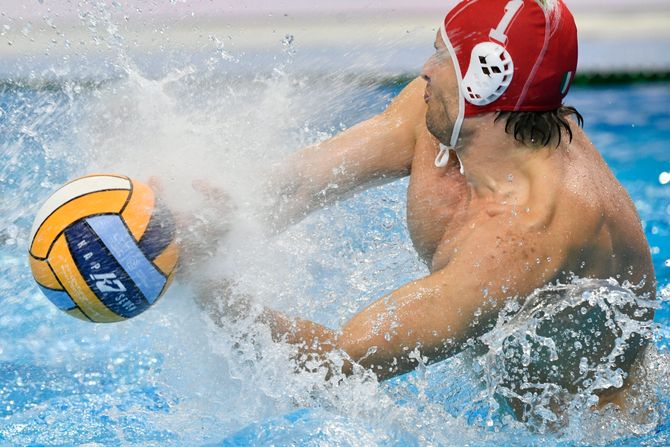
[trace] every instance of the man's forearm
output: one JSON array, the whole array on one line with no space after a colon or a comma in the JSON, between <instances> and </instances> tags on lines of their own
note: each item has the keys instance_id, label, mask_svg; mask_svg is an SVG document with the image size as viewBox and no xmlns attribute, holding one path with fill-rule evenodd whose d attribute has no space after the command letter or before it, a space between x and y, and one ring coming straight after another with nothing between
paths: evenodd
<instances>
[{"instance_id":1,"label":"man's forearm","mask_svg":"<svg viewBox=\"0 0 670 447\"><path fill-rule=\"evenodd\" d=\"M315 362L320 366L325 366L329 371L328 376L343 374L349 377L353 372L354 362L367 369L375 375L379 381L385 380L412 370L418 365L417 356L412 355L409 351L405 354L393 359L386 358L382 352L378 359L373 353L377 353L377 348L370 349L358 356L351 354L357 350L349 351L341 333L330 329L308 320L289 317L280 312L265 308L258 320L269 327L274 341L287 343L297 346L299 350L299 356L296 360L298 368L309 369L307 362ZM342 363L338 365L333 364L328 354L333 351L340 351Z\"/></svg>"},{"instance_id":2,"label":"man's forearm","mask_svg":"<svg viewBox=\"0 0 670 447\"><path fill-rule=\"evenodd\" d=\"M273 231L280 231L307 216L310 212L367 188L385 183L409 174L416 141L416 123L423 122L425 105L422 100L422 93L417 90L415 95L419 105L410 118L397 107L391 107L385 112L360 123L330 139L305 148L291 155L273 170L266 184L270 207L266 211Z\"/></svg>"},{"instance_id":3,"label":"man's forearm","mask_svg":"<svg viewBox=\"0 0 670 447\"><path fill-rule=\"evenodd\" d=\"M308 215L310 211L317 207L314 203L315 195L313 182L306 176L310 173L301 172L300 160L295 153L291 159L275 170L266 183L264 194L266 198L262 211L262 218L273 233L281 232L291 225L298 222Z\"/></svg>"},{"instance_id":4,"label":"man's forearm","mask_svg":"<svg viewBox=\"0 0 670 447\"><path fill-rule=\"evenodd\" d=\"M256 315L255 321L269 327L274 342L282 342L297 346L299 350L298 366L302 369L306 367L305 363L309 360L316 360L326 364L326 354L342 348L338 345L340 336L338 332L314 322L288 316L279 311L264 307L260 311L253 305L251 297L234 293L232 283L225 281L211 281L202 283L196 296L196 301L199 306L206 311L218 326L225 327L225 320L238 321ZM352 363L344 359L342 370L344 374L349 375L352 370ZM334 365L327 365L331 370Z\"/></svg>"}]
</instances>

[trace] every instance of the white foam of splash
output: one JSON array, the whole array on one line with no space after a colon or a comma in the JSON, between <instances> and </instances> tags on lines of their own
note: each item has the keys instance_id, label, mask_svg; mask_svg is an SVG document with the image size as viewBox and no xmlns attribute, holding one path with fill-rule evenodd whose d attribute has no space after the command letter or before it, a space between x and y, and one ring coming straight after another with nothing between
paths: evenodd
<instances>
[{"instance_id":1,"label":"white foam of splash","mask_svg":"<svg viewBox=\"0 0 670 447\"><path fill-rule=\"evenodd\" d=\"M312 115L335 103L333 96L347 94L347 85L339 92L316 80L309 89L285 76L226 84L214 79L215 85L191 85L195 80L190 73L163 80L148 80L133 72L128 79L101 92L91 111L89 124L83 126L80 134L94 149L91 170L121 172L142 178L155 174L167 181L166 191L173 206L183 211L198 207L199 197L190 186L191 179L202 178L229 191L237 203L257 206L256 192L265 167L264 160L270 160L324 136L317 130L304 130ZM223 330L212 325L203 345L201 321L181 321L177 312L170 313L176 341L169 346L156 346L167 358L163 384L184 400L167 415L150 416L164 427L177 427L191 439L205 439L188 426L198 413L217 420L218 430L232 432L252 422L289 412L300 407L322 407L356 420L360 418L378 428L380 439L395 430L389 422L391 416L395 424L423 439L441 439L444 434L436 428L451 425L450 438L476 440L477 433L424 397L420 407L429 408L433 418L424 424L436 433L429 435L417 429L418 415L413 407L400 407L363 371L336 387L324 383L324 373L296 373L290 358L296 348L272 343L266 329L246 322L225 325ZM375 253L360 253L363 269L347 266L353 272L358 271L349 285L360 290L354 294L342 290L326 297L309 295L319 279L311 272L316 258L326 269L342 269L345 258L328 254L333 225L347 227L349 221L362 219L353 210L335 210L335 221L317 216L275 238L269 239L253 221L253 211L233 220L231 237L221 246L219 257L209 271L237 279L242 292L250 293L263 303L300 315L311 314L319 320L339 324L363 306L363 300L374 299L380 292L375 283L389 283L374 266ZM402 201L386 201L391 213L404 214ZM192 299L184 289L177 298L172 290L164 300ZM323 315L323 305L337 308L334 315ZM380 241L379 250L398 249L397 243L385 248ZM188 351L187 343L198 343L198 350ZM287 133L286 128L299 128L299 132ZM347 230L355 239L357 229ZM392 267L407 269L407 264ZM385 257L383 250L375 256Z\"/></svg>"},{"instance_id":2,"label":"white foam of splash","mask_svg":"<svg viewBox=\"0 0 670 447\"><path fill-rule=\"evenodd\" d=\"M300 227L271 240L255 219L256 209L262 206L259 189L272 162L301 146L324 137L324 132L308 128L311 116L332 114L351 89L358 87L335 80L292 79L280 70L272 76L248 80L213 78L187 67L163 79L149 80L129 66L127 78L101 89L87 111L88 119L78 125L79 145L88 147L89 171L118 172L143 180L153 175L160 178L165 188L164 198L176 211L199 214L204 204L200 195L190 186L193 180L202 179L228 192L240 212L234 217L220 216L222 224L230 225L232 231L221 246L210 240L211 250L219 254L207 268L212 276L236 278L244 292L251 293L261 301L276 307L319 309L319 301L304 292L316 281L310 271L311 255L324 248L324 241L309 234L309 227ZM297 407L316 404L310 390L319 389L328 395L318 374L295 374L289 358L293 348L274 344L261 326L227 327L225 331L211 329L204 338L202 319L193 320L190 312L170 311L170 304L162 309L171 316L152 323L150 318L142 320L151 327L172 327L175 341L167 346L157 339L156 348L166 356L166 368L161 384L184 400L167 415L150 416L163 426L184 433L188 439L206 440L223 432L231 432L251 422L291 411ZM350 387L347 398L357 395L366 410L384 399L388 410L394 403L381 393L376 382L361 378ZM201 413L219 428L205 436L189 426ZM176 288L164 300L192 300L192 291ZM344 301L340 312L351 312L361 306ZM324 238L329 238L327 221L322 225L316 219ZM339 386L334 396L348 388ZM402 212L401 204L395 204L397 212ZM329 260L342 264L342 258Z\"/></svg>"}]
</instances>

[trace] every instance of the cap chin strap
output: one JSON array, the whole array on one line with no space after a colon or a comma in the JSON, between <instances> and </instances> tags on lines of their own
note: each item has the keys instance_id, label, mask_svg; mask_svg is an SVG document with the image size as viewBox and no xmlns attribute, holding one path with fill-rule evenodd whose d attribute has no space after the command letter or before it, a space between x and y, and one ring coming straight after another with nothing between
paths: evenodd
<instances>
[{"instance_id":1,"label":"cap chin strap","mask_svg":"<svg viewBox=\"0 0 670 447\"><path fill-rule=\"evenodd\" d=\"M446 167L450 159L450 147L440 143L440 148L439 152L435 161L435 165L438 167ZM464 175L464 167L462 162L460 158L456 152L455 153L460 165L460 173Z\"/></svg>"},{"instance_id":2,"label":"cap chin strap","mask_svg":"<svg viewBox=\"0 0 670 447\"><path fill-rule=\"evenodd\" d=\"M458 91L459 97L459 113L453 128L449 145L440 144L440 150L435 160L435 166L441 168L447 166L449 159L450 150L455 148L459 137L464 118L465 110L465 99L460 87L463 81L458 59L454 49L448 37L446 30L446 25L443 21L441 28L441 34L444 42L449 52L455 71L459 87ZM463 173L463 165L461 162L461 173Z\"/></svg>"},{"instance_id":3,"label":"cap chin strap","mask_svg":"<svg viewBox=\"0 0 670 447\"><path fill-rule=\"evenodd\" d=\"M439 147L439 152L435 160L435 167L446 167L450 159L450 148L440 142Z\"/></svg>"}]
</instances>

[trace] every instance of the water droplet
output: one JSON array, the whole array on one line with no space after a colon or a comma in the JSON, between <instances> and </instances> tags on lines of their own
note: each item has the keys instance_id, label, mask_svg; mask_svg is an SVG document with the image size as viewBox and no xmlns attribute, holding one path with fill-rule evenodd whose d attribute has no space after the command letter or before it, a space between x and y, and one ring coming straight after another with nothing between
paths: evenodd
<instances>
[{"instance_id":1,"label":"water droplet","mask_svg":"<svg viewBox=\"0 0 670 447\"><path fill-rule=\"evenodd\" d=\"M283 40L282 39L282 44L287 46L292 44L294 41L294 36L290 34L286 34Z\"/></svg>"},{"instance_id":2,"label":"water droplet","mask_svg":"<svg viewBox=\"0 0 670 447\"><path fill-rule=\"evenodd\" d=\"M588 372L588 360L586 357L582 357L580 360L579 368L580 374L584 375L585 374Z\"/></svg>"},{"instance_id":3,"label":"water droplet","mask_svg":"<svg viewBox=\"0 0 670 447\"><path fill-rule=\"evenodd\" d=\"M386 215L382 220L382 226L385 230L389 230L393 228L394 220L393 222L393 217Z\"/></svg>"}]
</instances>

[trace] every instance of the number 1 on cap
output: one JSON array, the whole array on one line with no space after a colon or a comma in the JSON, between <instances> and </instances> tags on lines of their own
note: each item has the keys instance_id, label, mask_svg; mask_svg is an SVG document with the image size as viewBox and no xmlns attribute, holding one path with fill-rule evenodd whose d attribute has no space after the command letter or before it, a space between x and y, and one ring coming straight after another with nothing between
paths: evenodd
<instances>
[{"instance_id":1,"label":"number 1 on cap","mask_svg":"<svg viewBox=\"0 0 670 447\"><path fill-rule=\"evenodd\" d=\"M505 14L496 29L490 29L489 37L505 45L507 41L507 35L505 34L513 19L517 13L523 6L523 0L510 0L505 7Z\"/></svg>"}]
</instances>

